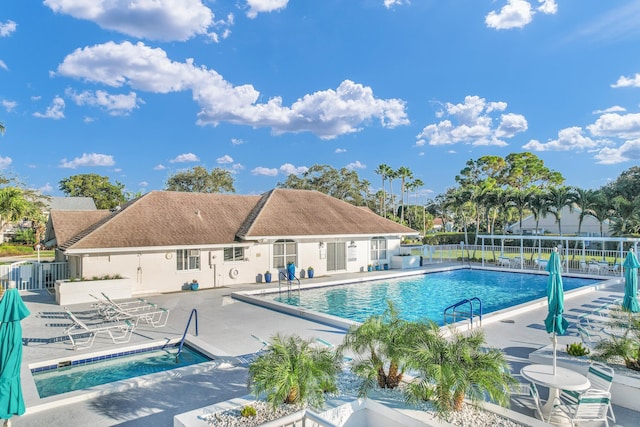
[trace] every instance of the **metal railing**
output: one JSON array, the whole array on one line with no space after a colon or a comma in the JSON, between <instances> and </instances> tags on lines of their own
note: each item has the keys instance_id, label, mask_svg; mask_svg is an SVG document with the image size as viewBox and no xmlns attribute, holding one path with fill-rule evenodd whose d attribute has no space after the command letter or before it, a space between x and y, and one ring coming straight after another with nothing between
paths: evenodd
<instances>
[{"instance_id":1,"label":"metal railing","mask_svg":"<svg viewBox=\"0 0 640 427\"><path fill-rule=\"evenodd\" d=\"M297 282L298 286L298 291L300 291L300 288L301 284L299 278L294 275L290 276L288 272L284 271L285 272L281 271L279 272L278 281L278 285L279 293L281 292L281 288L283 280L284 280L287 286L287 290L289 295L292 289L292 282Z\"/></svg>"},{"instance_id":2,"label":"metal railing","mask_svg":"<svg viewBox=\"0 0 640 427\"><path fill-rule=\"evenodd\" d=\"M197 309L193 308L190 315L180 342L178 351L176 355L176 359L178 358L182 350L187 333L192 319L195 315L195 336L198 336L198 322Z\"/></svg>"},{"instance_id":3,"label":"metal railing","mask_svg":"<svg viewBox=\"0 0 640 427\"><path fill-rule=\"evenodd\" d=\"M474 301L478 301L478 313L479 323L478 327L482 325L482 317L483 313L482 306L482 301L477 297L473 297L469 299L464 299L444 309L444 324L447 325L449 316L454 324L457 320L456 315L458 313L464 316L469 318L470 328L472 329L474 325L474 317L475 313L474 306ZM460 311L456 309L462 306L466 306L470 306L468 311Z\"/></svg>"}]
</instances>

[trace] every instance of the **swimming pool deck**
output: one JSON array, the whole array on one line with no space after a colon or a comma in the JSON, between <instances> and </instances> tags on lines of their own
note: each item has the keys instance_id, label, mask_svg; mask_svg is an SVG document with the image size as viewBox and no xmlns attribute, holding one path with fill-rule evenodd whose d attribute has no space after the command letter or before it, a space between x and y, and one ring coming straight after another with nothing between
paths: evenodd
<instances>
[{"instance_id":1,"label":"swimming pool deck","mask_svg":"<svg viewBox=\"0 0 640 427\"><path fill-rule=\"evenodd\" d=\"M226 356L236 356L254 353L262 348L261 340L267 340L275 334L297 334L305 338L319 338L335 345L341 344L345 330L336 327L285 314L231 298L231 292L257 290L275 286L262 283L148 296L147 299L171 310L168 324L163 328L154 328L141 323L129 343L116 345L107 337L100 335L90 349L73 351L61 332L70 323L64 316L64 307L56 306L54 297L47 292L26 292L21 295L32 314L23 321L23 388L27 409L26 415L13 418L13 426L65 425L72 426L172 426L174 415L247 394L245 367L237 366L197 373L166 377L161 381L85 400L81 398L70 404L62 404L54 398L39 399L28 370L28 365L44 361L63 360L104 351L120 351L124 348L181 338L192 308L198 311L198 340L206 343L214 354L224 360ZM549 336L545 331L543 321L546 316L546 297L523 308L485 316L483 327L489 345L503 349L516 375L524 365L531 363L528 358L530 353L550 344ZM565 314L570 323L581 313L623 296L623 285L615 278L608 286L586 292L567 293L565 297ZM419 271L385 271L348 274L304 279L303 283L320 284L344 280L357 281L388 277L392 275L421 272ZM613 405L618 423L609 425L640 426L640 402L638 412ZM576 329L572 326L566 335L559 337L559 347L578 340ZM91 304L68 306L72 312L91 311ZM444 267L439 264L423 268L429 270ZM193 321L189 333L195 333Z\"/></svg>"}]
</instances>

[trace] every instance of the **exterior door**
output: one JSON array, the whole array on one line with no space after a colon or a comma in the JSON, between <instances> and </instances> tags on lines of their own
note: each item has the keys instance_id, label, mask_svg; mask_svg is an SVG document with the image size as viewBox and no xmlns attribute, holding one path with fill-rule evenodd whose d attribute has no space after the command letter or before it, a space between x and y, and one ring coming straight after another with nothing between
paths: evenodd
<instances>
[{"instance_id":1,"label":"exterior door","mask_svg":"<svg viewBox=\"0 0 640 427\"><path fill-rule=\"evenodd\" d=\"M328 242L327 245L327 271L331 271L346 270L346 242Z\"/></svg>"}]
</instances>

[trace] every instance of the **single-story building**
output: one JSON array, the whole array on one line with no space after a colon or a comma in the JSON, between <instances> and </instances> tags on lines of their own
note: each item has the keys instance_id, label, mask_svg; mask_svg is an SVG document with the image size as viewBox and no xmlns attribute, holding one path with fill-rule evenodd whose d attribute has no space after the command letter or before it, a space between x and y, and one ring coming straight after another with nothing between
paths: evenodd
<instances>
[{"instance_id":1,"label":"single-story building","mask_svg":"<svg viewBox=\"0 0 640 427\"><path fill-rule=\"evenodd\" d=\"M508 226L507 230L514 234L522 234L541 235L547 233L556 234L560 234L560 226L563 235L578 235L579 218L581 211L579 207L574 207L571 211L569 207L565 207L560 211L561 219L561 224L558 223L554 214L549 213L541 217L537 222L533 214L523 218L522 225L517 221ZM585 215L580 228L580 235L588 237L610 237L611 233L609 220L605 220L602 225L602 236L600 222L594 217L590 215Z\"/></svg>"},{"instance_id":2,"label":"single-story building","mask_svg":"<svg viewBox=\"0 0 640 427\"><path fill-rule=\"evenodd\" d=\"M316 191L283 189L275 189L260 195L213 194L158 191L150 192L114 210L51 210L46 241L56 243L55 261L68 261L70 279L87 279L115 275L131 279L132 294L178 291L187 287L190 282L197 280L200 288L210 288L233 284L262 282L266 272L271 272L275 282L290 262L296 264L296 276L304 277L302 270L313 266L315 276L365 271L369 265L389 264L392 255L399 255L402 236L418 236L417 231L384 218L365 207L358 207Z\"/></svg>"}]
</instances>

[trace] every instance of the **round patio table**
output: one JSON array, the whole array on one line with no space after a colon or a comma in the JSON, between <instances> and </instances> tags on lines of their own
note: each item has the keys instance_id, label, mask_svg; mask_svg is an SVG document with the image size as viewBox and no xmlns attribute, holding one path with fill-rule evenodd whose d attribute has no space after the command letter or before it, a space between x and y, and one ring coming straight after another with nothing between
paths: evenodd
<instances>
[{"instance_id":1,"label":"round patio table","mask_svg":"<svg viewBox=\"0 0 640 427\"><path fill-rule=\"evenodd\" d=\"M565 368L557 366L555 376L552 365L534 364L525 366L521 370L521 376L532 382L549 388L549 396L547 401L541 409L543 415L547 420L554 407L554 403L559 397L560 389L575 391L583 391L588 389L591 385L587 377L575 371Z\"/></svg>"}]
</instances>

